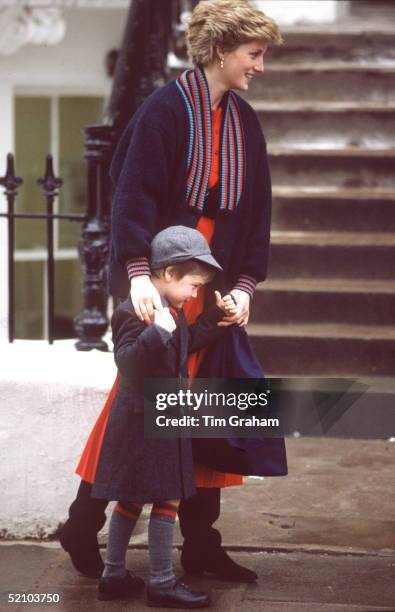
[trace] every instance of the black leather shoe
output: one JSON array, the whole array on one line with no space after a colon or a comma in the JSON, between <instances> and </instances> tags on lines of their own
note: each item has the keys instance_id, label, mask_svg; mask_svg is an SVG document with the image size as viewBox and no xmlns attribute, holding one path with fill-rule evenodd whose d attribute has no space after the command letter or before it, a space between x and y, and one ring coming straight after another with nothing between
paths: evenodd
<instances>
[{"instance_id":1,"label":"black leather shoe","mask_svg":"<svg viewBox=\"0 0 395 612\"><path fill-rule=\"evenodd\" d=\"M181 580L178 579L173 585L160 587L156 586L147 586L147 602L150 607L171 608L178 608L191 609L208 607L210 603L209 595L203 592L193 590Z\"/></svg>"},{"instance_id":2,"label":"black leather shoe","mask_svg":"<svg viewBox=\"0 0 395 612\"><path fill-rule=\"evenodd\" d=\"M127 599L137 597L143 590L145 586L145 583L143 579L132 574L127 570L125 576L121 578L109 577L101 577L98 586L98 599L102 601L117 600Z\"/></svg>"},{"instance_id":3,"label":"black leather shoe","mask_svg":"<svg viewBox=\"0 0 395 612\"><path fill-rule=\"evenodd\" d=\"M258 577L255 572L235 562L221 546L220 548L205 554L203 558L191 555L192 549L188 548L183 549L181 556L181 563L187 574L194 575L203 575L204 572L212 573L218 578L225 581L251 583L256 581Z\"/></svg>"},{"instance_id":4,"label":"black leather shoe","mask_svg":"<svg viewBox=\"0 0 395 612\"><path fill-rule=\"evenodd\" d=\"M104 568L104 564L100 554L97 538L96 534L86 534L82 536L75 534L66 522L59 533L59 539L62 547L70 556L72 562L76 570L85 576L91 578L100 578Z\"/></svg>"}]
</instances>

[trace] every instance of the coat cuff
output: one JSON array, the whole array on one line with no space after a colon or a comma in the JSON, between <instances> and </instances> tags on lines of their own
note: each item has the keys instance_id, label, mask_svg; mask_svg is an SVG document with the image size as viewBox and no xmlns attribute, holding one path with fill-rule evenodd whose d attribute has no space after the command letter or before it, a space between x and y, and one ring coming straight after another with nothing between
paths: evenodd
<instances>
[{"instance_id":1,"label":"coat cuff","mask_svg":"<svg viewBox=\"0 0 395 612\"><path fill-rule=\"evenodd\" d=\"M167 330L159 325L158 324L154 324L153 326L156 330L160 336L162 340L165 344L169 341L172 336L172 333Z\"/></svg>"},{"instance_id":2,"label":"coat cuff","mask_svg":"<svg viewBox=\"0 0 395 612\"><path fill-rule=\"evenodd\" d=\"M256 288L257 282L255 278L249 275L244 274L240 276L236 284L232 289L237 289L245 292L249 294L252 299Z\"/></svg>"},{"instance_id":3,"label":"coat cuff","mask_svg":"<svg viewBox=\"0 0 395 612\"><path fill-rule=\"evenodd\" d=\"M130 281L134 276L146 275L150 275L151 273L149 262L147 257L139 257L137 258L128 260L126 264L127 272Z\"/></svg>"}]
</instances>

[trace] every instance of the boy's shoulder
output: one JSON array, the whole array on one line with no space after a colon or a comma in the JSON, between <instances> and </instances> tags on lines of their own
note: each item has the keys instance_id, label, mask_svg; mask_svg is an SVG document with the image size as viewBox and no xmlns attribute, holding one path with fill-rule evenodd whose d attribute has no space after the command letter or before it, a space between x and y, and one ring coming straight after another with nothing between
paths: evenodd
<instances>
[{"instance_id":1,"label":"boy's shoulder","mask_svg":"<svg viewBox=\"0 0 395 612\"><path fill-rule=\"evenodd\" d=\"M138 317L135 313L131 299L129 294L127 299L122 302L118 305L116 307L113 312L113 315L124 312L128 313L136 318Z\"/></svg>"},{"instance_id":2,"label":"boy's shoulder","mask_svg":"<svg viewBox=\"0 0 395 612\"><path fill-rule=\"evenodd\" d=\"M113 329L115 324L117 326L122 323L126 321L131 322L135 322L137 326L139 323L141 327L141 331L145 328L145 324L140 321L135 312L130 296L115 308L113 312L111 320L111 325Z\"/></svg>"}]
</instances>

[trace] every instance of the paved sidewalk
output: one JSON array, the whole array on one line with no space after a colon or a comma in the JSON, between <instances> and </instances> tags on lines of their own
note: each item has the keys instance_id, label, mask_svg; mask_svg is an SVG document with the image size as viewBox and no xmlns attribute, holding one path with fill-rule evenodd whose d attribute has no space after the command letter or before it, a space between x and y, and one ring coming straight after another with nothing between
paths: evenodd
<instances>
[{"instance_id":1,"label":"paved sidewalk","mask_svg":"<svg viewBox=\"0 0 395 612\"><path fill-rule=\"evenodd\" d=\"M221 517L218 523L226 545L234 558L257 571L260 580L254 585L228 584L210 577L190 580L191 585L211 591L214 610L252 612L395 612L395 444L382 441L359 441L322 439L291 440L287 442L290 475L286 478L257 480L249 478L243 488L230 488L224 491ZM93 611L110 612L147 610L143 597L133 602L97 602L96 597L96 582L75 574L68 557L56 542L44 543L2 542L0 546L0 610L36 610ZM128 552L128 566L143 577L147 577L148 559L146 536L147 515L145 513L131 542L138 546ZM57 605L30 604L20 605L6 603L7 592L24 593L59 593L61 600ZM178 575L183 573L179 563L179 551L174 549L174 559ZM182 542L177 532L176 543Z\"/></svg>"},{"instance_id":2,"label":"paved sidewalk","mask_svg":"<svg viewBox=\"0 0 395 612\"><path fill-rule=\"evenodd\" d=\"M211 592L212 608L217 611L270 612L346 612L395 611L395 554L354 556L346 553L337 555L297 551L292 552L256 552L232 553L234 558L254 569L259 575L259 581L253 585L231 584L209 577L188 579L190 585ZM139 612L147 609L144 596L131 602L99 602L96 598L96 581L84 578L75 573L65 553L57 546L17 544L0 547L2 563L1 587L2 599L0 605L1 611L54 610L73 612ZM60 602L54 605L32 604L18 605L5 603L7 592L22 593L56 593L60 595ZM148 551L130 550L128 554L128 566L146 579L148 564ZM175 550L174 557L177 574L183 574L178 562L179 554Z\"/></svg>"}]
</instances>

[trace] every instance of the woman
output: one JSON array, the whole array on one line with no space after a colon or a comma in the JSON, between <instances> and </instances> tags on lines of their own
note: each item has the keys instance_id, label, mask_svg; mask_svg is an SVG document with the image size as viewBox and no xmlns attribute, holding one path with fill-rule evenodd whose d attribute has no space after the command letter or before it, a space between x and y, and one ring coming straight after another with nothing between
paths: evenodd
<instances>
[{"instance_id":1,"label":"woman","mask_svg":"<svg viewBox=\"0 0 395 612\"><path fill-rule=\"evenodd\" d=\"M110 268L111 295L126 298L129 292L137 315L142 320L153 321L153 310L161 308L160 299L150 280L149 258L151 240L155 233L171 225L184 225L198 229L206 238L223 271L216 279L216 288L233 294L237 305L236 314L224 318L220 325L229 326L229 332L206 351L192 355L188 365L190 377L244 377L261 378L263 373L249 343L244 327L249 320L250 302L257 283L266 277L270 235L271 187L265 142L257 115L250 105L232 90L248 91L251 80L264 72L264 57L269 45L282 42L276 23L245 0L202 0L194 10L187 30L187 48L195 67L152 94L136 112L121 138L111 166L111 176L115 189L113 208ZM197 495L181 505L179 513L181 530L185 539L181 560L185 570L195 573L209 571L224 579L250 582L256 579L256 573L233 562L221 547L221 535L212 526L220 513L220 487L242 484L242 476L223 474L202 466L196 466ZM88 442L77 471L86 483L93 482L114 388ZM213 298L210 286L184 308L190 324ZM82 516L81 508L92 508L99 500L89 500L89 485L83 484L70 516ZM281 445L281 460L286 464L284 451Z\"/></svg>"}]
</instances>

